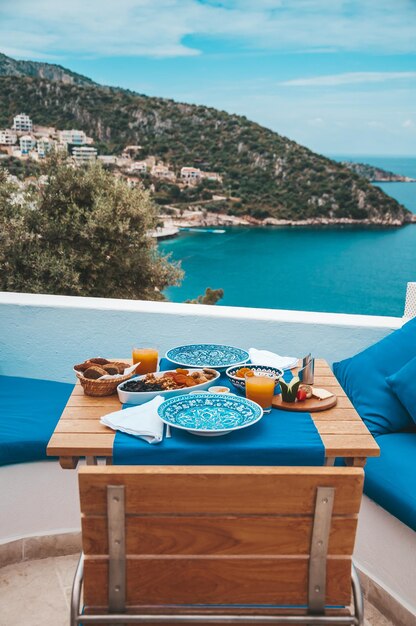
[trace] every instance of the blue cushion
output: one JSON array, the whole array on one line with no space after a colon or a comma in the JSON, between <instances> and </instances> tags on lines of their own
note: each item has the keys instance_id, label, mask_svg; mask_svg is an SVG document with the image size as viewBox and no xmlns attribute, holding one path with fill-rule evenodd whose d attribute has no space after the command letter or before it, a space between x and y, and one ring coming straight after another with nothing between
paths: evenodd
<instances>
[{"instance_id":1,"label":"blue cushion","mask_svg":"<svg viewBox=\"0 0 416 626\"><path fill-rule=\"evenodd\" d=\"M357 355L333 365L335 374L351 401L373 435L397 432L404 429L413 423L409 413L393 392L386 378L396 372L407 363L416 356L416 317L399 329Z\"/></svg>"},{"instance_id":2,"label":"blue cushion","mask_svg":"<svg viewBox=\"0 0 416 626\"><path fill-rule=\"evenodd\" d=\"M64 383L26 378L0 376L0 465L28 462L46 459L46 447L49 440L73 389L73 385Z\"/></svg>"},{"instance_id":3,"label":"blue cushion","mask_svg":"<svg viewBox=\"0 0 416 626\"><path fill-rule=\"evenodd\" d=\"M369 497L411 528L416 531L416 432L409 432L378 436L377 441L381 450L381 457L368 459L365 468L365 478L364 491Z\"/></svg>"},{"instance_id":4,"label":"blue cushion","mask_svg":"<svg viewBox=\"0 0 416 626\"><path fill-rule=\"evenodd\" d=\"M387 378L387 382L416 424L416 356L397 372Z\"/></svg>"}]
</instances>

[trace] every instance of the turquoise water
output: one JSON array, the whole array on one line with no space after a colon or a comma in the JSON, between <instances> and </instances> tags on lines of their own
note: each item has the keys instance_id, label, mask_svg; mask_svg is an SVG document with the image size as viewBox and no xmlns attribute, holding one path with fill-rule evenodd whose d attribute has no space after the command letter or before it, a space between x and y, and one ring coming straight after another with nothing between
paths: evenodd
<instances>
[{"instance_id":1,"label":"turquoise water","mask_svg":"<svg viewBox=\"0 0 416 626\"><path fill-rule=\"evenodd\" d=\"M402 316L407 282L416 280L416 223L399 229L313 228L228 228L224 234L182 233L178 238L160 243L160 249L166 253L170 252L175 260L181 260L185 275L182 285L165 291L171 301L181 302L203 293L206 287L223 288L225 295L219 304L225 305ZM385 183L378 186L416 213L416 183ZM416 159L403 159L399 170L386 158L383 165L373 161L382 157L353 158L349 160L365 161L404 175L416 176Z\"/></svg>"}]
</instances>

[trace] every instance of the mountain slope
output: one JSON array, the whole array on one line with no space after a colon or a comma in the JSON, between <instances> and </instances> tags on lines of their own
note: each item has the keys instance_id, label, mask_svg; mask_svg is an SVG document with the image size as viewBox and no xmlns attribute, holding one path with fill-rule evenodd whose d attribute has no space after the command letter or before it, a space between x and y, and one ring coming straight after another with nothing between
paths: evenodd
<instances>
[{"instance_id":1,"label":"mountain slope","mask_svg":"<svg viewBox=\"0 0 416 626\"><path fill-rule=\"evenodd\" d=\"M342 165L316 154L294 142L241 116L233 115L211 108L174 102L170 100L144 96L125 90L99 86L93 83L69 84L66 79L58 79L63 68L57 67L53 80L12 75L0 77L0 128L10 125L13 115L21 111L28 113L37 124L55 126L61 128L81 128L94 138L102 153L118 153L126 144L140 144L143 148L143 155L152 154L158 156L178 171L183 165L193 165L205 170L217 171L223 175L225 190L240 201L234 203L233 212L261 217L269 216L280 219L353 220L390 225L397 225L410 220L410 213L393 199ZM30 63L35 66L48 64Z\"/></svg>"},{"instance_id":2,"label":"mountain slope","mask_svg":"<svg viewBox=\"0 0 416 626\"><path fill-rule=\"evenodd\" d=\"M95 84L92 80L86 77L58 65L41 62L37 62L11 59L12 58L0 53L0 76L24 76L40 78L78 85L91 85Z\"/></svg>"}]
</instances>

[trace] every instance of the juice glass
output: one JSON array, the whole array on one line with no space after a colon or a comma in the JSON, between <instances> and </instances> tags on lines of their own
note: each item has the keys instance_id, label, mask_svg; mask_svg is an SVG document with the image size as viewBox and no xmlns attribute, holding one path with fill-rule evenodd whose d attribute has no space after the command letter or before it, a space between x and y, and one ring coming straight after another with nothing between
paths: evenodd
<instances>
[{"instance_id":1,"label":"juice glass","mask_svg":"<svg viewBox=\"0 0 416 626\"><path fill-rule=\"evenodd\" d=\"M246 386L246 397L251 400L259 404L263 409L264 413L270 413L276 383L275 379L267 376L248 376L245 378Z\"/></svg>"},{"instance_id":2,"label":"juice glass","mask_svg":"<svg viewBox=\"0 0 416 626\"><path fill-rule=\"evenodd\" d=\"M155 372L158 370L158 351L153 348L138 348L134 347L132 352L133 364L140 363L139 367L136 370L136 374L143 374Z\"/></svg>"}]
</instances>

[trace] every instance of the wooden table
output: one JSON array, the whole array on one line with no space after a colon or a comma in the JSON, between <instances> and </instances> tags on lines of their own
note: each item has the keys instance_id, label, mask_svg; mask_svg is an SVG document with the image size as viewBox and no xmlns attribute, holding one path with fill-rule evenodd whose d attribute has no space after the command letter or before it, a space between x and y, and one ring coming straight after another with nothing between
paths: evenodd
<instances>
[{"instance_id":1,"label":"wooden table","mask_svg":"<svg viewBox=\"0 0 416 626\"><path fill-rule=\"evenodd\" d=\"M99 419L102 415L120 409L121 405L117 395L100 398L86 396L78 380L46 449L48 456L58 456L61 466L65 469L75 469L80 457L86 457L87 464L97 464L97 457L105 457L107 464L112 464L113 447L115 432L99 423ZM332 465L336 457L343 457L348 465L364 467L367 457L379 456L379 447L342 389L326 361L318 358L315 363L315 386L324 388L337 395L337 406L326 411L311 414L325 448L325 465Z\"/></svg>"}]
</instances>

